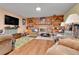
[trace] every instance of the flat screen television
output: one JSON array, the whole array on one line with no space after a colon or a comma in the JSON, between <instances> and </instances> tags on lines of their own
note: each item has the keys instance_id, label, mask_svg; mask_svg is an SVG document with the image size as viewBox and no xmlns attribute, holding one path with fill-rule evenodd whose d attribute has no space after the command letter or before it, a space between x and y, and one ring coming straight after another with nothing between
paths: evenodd
<instances>
[{"instance_id":1,"label":"flat screen television","mask_svg":"<svg viewBox=\"0 0 79 59\"><path fill-rule=\"evenodd\" d=\"M19 25L19 19L18 18L6 15L5 16L5 24L8 25Z\"/></svg>"}]
</instances>

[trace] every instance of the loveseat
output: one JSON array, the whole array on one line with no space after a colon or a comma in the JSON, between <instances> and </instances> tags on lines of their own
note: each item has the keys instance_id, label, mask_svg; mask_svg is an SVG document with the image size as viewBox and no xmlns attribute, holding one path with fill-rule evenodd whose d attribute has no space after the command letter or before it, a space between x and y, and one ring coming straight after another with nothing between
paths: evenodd
<instances>
[{"instance_id":1,"label":"loveseat","mask_svg":"<svg viewBox=\"0 0 79 59\"><path fill-rule=\"evenodd\" d=\"M49 55L79 55L79 40L68 38L64 38L66 39L60 39L57 43L47 50L46 54Z\"/></svg>"}]
</instances>

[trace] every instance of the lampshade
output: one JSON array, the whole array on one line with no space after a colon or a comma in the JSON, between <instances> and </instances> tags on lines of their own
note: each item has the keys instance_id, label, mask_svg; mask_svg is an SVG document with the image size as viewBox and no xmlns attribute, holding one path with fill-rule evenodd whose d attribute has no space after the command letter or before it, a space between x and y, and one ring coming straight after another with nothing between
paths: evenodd
<instances>
[{"instance_id":1,"label":"lampshade","mask_svg":"<svg viewBox=\"0 0 79 59\"><path fill-rule=\"evenodd\" d=\"M65 22L61 22L61 26L65 26Z\"/></svg>"},{"instance_id":2,"label":"lampshade","mask_svg":"<svg viewBox=\"0 0 79 59\"><path fill-rule=\"evenodd\" d=\"M79 24L79 15L75 14L73 14L69 16L66 20L65 24L70 24L74 23L75 24Z\"/></svg>"}]
</instances>

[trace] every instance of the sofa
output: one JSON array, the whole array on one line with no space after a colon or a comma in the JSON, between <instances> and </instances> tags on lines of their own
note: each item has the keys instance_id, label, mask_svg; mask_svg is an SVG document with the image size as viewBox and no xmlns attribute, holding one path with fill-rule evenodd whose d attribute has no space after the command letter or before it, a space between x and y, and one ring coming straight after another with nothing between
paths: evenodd
<instances>
[{"instance_id":1,"label":"sofa","mask_svg":"<svg viewBox=\"0 0 79 59\"><path fill-rule=\"evenodd\" d=\"M12 46L12 36L0 36L0 55L4 55L7 54L12 51L13 47Z\"/></svg>"},{"instance_id":2,"label":"sofa","mask_svg":"<svg viewBox=\"0 0 79 59\"><path fill-rule=\"evenodd\" d=\"M79 40L68 38L64 38L66 39L61 39L57 42L54 44L56 45L54 45L50 48L47 50L46 55L79 55Z\"/></svg>"},{"instance_id":3,"label":"sofa","mask_svg":"<svg viewBox=\"0 0 79 59\"><path fill-rule=\"evenodd\" d=\"M11 35L0 35L0 55L4 55L4 54L7 54L10 53L12 50L14 50L16 46L17 41L19 43L18 41L20 41L19 39L21 39L22 42L24 42L25 39L22 40L22 38L26 38L27 33L16 33ZM18 39L18 40L17 40Z\"/></svg>"}]
</instances>

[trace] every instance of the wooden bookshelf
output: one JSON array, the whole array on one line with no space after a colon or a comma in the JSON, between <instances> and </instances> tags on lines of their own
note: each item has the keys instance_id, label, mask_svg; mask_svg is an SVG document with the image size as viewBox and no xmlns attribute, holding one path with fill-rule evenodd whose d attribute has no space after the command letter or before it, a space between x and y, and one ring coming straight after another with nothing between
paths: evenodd
<instances>
[{"instance_id":1,"label":"wooden bookshelf","mask_svg":"<svg viewBox=\"0 0 79 59\"><path fill-rule=\"evenodd\" d=\"M64 20L63 17L65 16L62 15L53 15L55 16L43 17L37 17L27 18L27 23L26 23L28 28L30 28L25 30L30 30L32 32L31 28L34 28L39 29L40 27L41 26L45 25L43 26L50 26L47 28L51 30L51 32L55 32L56 30L56 33L59 29L61 22L65 21Z\"/></svg>"}]
</instances>

